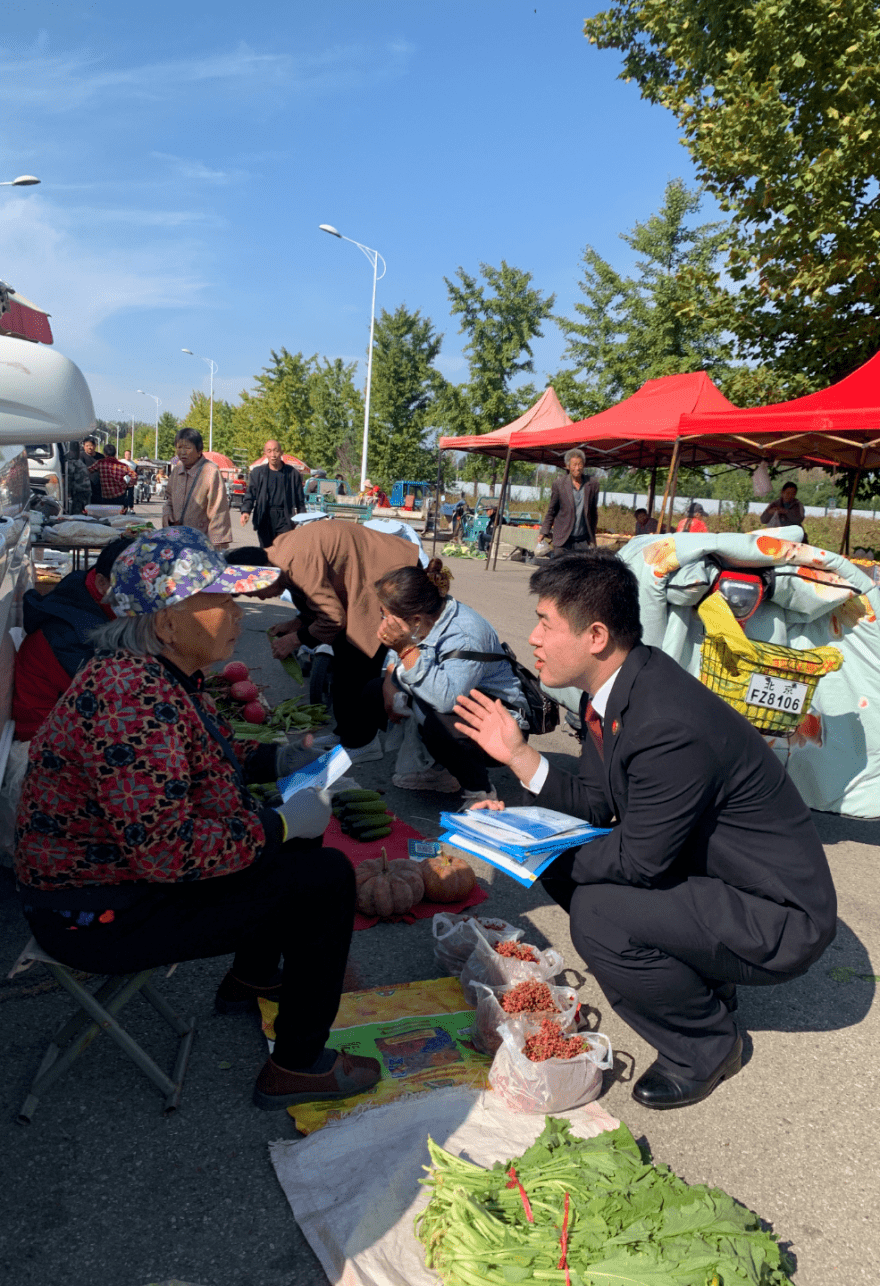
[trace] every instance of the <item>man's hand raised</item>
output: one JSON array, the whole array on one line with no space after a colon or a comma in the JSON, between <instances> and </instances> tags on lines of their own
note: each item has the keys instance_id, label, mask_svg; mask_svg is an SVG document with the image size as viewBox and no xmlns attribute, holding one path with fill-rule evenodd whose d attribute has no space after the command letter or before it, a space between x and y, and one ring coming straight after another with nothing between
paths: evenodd
<instances>
[{"instance_id":1,"label":"man's hand raised","mask_svg":"<svg viewBox=\"0 0 880 1286\"><path fill-rule=\"evenodd\" d=\"M456 729L466 734L488 755L499 763L509 766L525 785L532 779L540 763L540 754L529 747L516 720L499 700L494 700L474 688L467 696L463 694L457 698L454 711L460 721L456 723Z\"/></svg>"}]
</instances>

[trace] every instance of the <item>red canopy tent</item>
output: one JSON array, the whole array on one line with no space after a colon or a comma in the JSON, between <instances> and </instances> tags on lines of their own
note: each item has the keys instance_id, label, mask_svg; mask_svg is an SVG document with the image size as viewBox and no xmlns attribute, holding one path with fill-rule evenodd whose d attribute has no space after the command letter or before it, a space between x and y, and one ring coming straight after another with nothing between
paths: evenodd
<instances>
[{"instance_id":1,"label":"red canopy tent","mask_svg":"<svg viewBox=\"0 0 880 1286\"><path fill-rule=\"evenodd\" d=\"M561 405L552 387L548 387L538 400L522 415L507 425L482 435L440 437L438 444L439 450L456 449L505 458L512 435L527 430L534 433L545 433L554 435L573 423Z\"/></svg>"},{"instance_id":2,"label":"red canopy tent","mask_svg":"<svg viewBox=\"0 0 880 1286\"><path fill-rule=\"evenodd\" d=\"M310 472L309 467L301 460L288 453L283 453L282 458L283 462L291 465L301 472ZM249 467L252 469L256 467L267 463L267 458L264 454L262 457L252 463Z\"/></svg>"},{"instance_id":3,"label":"red canopy tent","mask_svg":"<svg viewBox=\"0 0 880 1286\"><path fill-rule=\"evenodd\" d=\"M679 428L681 458L685 459L690 445L702 450L706 446L732 460L745 453L752 459L766 458L794 463L833 463L852 471L842 549L848 548L851 514L860 475L865 470L880 469L880 352L861 367L831 387L786 402L719 413L707 408L682 415Z\"/></svg>"},{"instance_id":4,"label":"red canopy tent","mask_svg":"<svg viewBox=\"0 0 880 1286\"><path fill-rule=\"evenodd\" d=\"M211 451L204 451L204 456L218 467L222 472L235 472L237 467L231 459L222 453Z\"/></svg>"}]
</instances>

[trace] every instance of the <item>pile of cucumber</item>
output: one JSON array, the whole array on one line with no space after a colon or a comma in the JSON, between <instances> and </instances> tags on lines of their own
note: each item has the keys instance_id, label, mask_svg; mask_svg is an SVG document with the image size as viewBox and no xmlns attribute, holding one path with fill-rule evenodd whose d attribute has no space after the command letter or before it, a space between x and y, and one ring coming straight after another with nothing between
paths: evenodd
<instances>
[{"instance_id":1,"label":"pile of cucumber","mask_svg":"<svg viewBox=\"0 0 880 1286\"><path fill-rule=\"evenodd\" d=\"M385 802L379 792L361 789L348 789L340 792L333 797L333 814L340 821L343 832L362 842L369 842L387 837L391 832L392 814L386 810Z\"/></svg>"}]
</instances>

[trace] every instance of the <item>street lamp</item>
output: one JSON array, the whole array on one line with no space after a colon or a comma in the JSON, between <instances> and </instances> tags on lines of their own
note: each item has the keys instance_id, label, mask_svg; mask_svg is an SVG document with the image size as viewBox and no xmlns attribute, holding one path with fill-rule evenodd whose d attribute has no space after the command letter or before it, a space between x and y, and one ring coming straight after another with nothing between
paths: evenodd
<instances>
[{"instance_id":1,"label":"street lamp","mask_svg":"<svg viewBox=\"0 0 880 1286\"><path fill-rule=\"evenodd\" d=\"M154 459L158 459L159 406L161 405L161 400L158 396L147 393L143 390L136 390L139 394L151 397L156 402L155 414L156 418L155 431Z\"/></svg>"},{"instance_id":2,"label":"street lamp","mask_svg":"<svg viewBox=\"0 0 880 1286\"><path fill-rule=\"evenodd\" d=\"M206 362L209 366L211 374L210 391L209 428L209 451L213 451L213 379L216 372L219 368L211 359L201 357L200 359ZM180 350L190 355L199 356L187 348Z\"/></svg>"},{"instance_id":3,"label":"street lamp","mask_svg":"<svg viewBox=\"0 0 880 1286\"><path fill-rule=\"evenodd\" d=\"M120 421L123 414L122 408L117 408L116 438L116 454L119 455L119 435Z\"/></svg>"},{"instance_id":4,"label":"street lamp","mask_svg":"<svg viewBox=\"0 0 880 1286\"><path fill-rule=\"evenodd\" d=\"M38 185L42 181L38 178L30 175L22 175L10 181L0 181L0 186L27 186Z\"/></svg>"},{"instance_id":5,"label":"street lamp","mask_svg":"<svg viewBox=\"0 0 880 1286\"><path fill-rule=\"evenodd\" d=\"M371 313L371 319L366 388L365 410L360 487L362 492L365 488L367 464L370 397L374 331L376 286L377 280L384 276L387 269L386 262L379 252L343 235L333 225L321 224L318 229L355 245L362 251L373 267L373 283ZM380 258L383 264L383 272L377 276L377 265Z\"/></svg>"}]
</instances>

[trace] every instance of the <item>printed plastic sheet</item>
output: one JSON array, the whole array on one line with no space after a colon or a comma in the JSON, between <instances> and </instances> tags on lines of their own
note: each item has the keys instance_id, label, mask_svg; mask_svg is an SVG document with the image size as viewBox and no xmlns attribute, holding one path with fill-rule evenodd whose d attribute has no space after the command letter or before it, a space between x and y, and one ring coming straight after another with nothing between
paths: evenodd
<instances>
[{"instance_id":1,"label":"printed plastic sheet","mask_svg":"<svg viewBox=\"0 0 880 1286\"><path fill-rule=\"evenodd\" d=\"M296 1219L331 1282L343 1286L437 1286L438 1276L424 1266L424 1252L413 1231L414 1219L427 1203L430 1194L418 1182L430 1160L426 1144L428 1135L446 1149L485 1167L519 1155L536 1140L544 1125L544 1116L507 1112L494 1094L455 1089L423 1095L352 1115L302 1140L270 1143L271 1162ZM593 1137L620 1124L595 1102L565 1114L577 1136Z\"/></svg>"}]
</instances>

